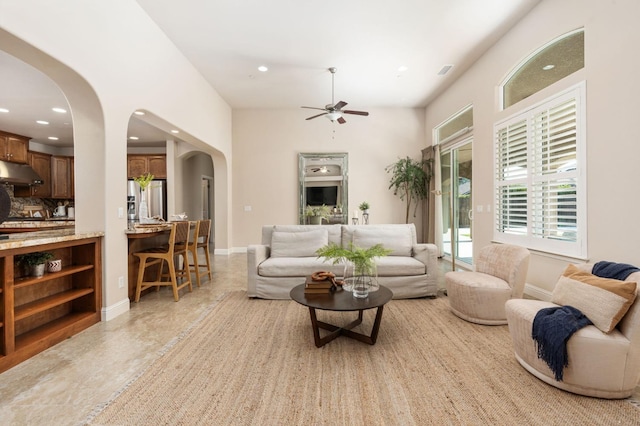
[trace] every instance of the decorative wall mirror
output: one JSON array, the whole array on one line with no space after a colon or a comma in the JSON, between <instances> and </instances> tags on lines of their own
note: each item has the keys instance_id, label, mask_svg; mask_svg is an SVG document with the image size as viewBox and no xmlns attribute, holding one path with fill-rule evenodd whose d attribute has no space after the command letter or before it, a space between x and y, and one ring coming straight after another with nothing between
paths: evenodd
<instances>
[{"instance_id":1,"label":"decorative wall mirror","mask_svg":"<svg viewBox=\"0 0 640 426\"><path fill-rule=\"evenodd\" d=\"M348 153L299 153L299 224L348 224Z\"/></svg>"}]
</instances>

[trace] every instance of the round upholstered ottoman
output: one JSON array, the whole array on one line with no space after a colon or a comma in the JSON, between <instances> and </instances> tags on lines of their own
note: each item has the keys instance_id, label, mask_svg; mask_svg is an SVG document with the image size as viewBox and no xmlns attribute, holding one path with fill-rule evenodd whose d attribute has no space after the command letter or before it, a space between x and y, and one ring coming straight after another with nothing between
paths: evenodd
<instances>
[{"instance_id":1,"label":"round upholstered ottoman","mask_svg":"<svg viewBox=\"0 0 640 426\"><path fill-rule=\"evenodd\" d=\"M512 288L503 280L494 276L478 272L446 272L445 277L447 292L451 310L458 317L471 322L487 325L498 325L507 324L504 303L511 298Z\"/></svg>"}]
</instances>

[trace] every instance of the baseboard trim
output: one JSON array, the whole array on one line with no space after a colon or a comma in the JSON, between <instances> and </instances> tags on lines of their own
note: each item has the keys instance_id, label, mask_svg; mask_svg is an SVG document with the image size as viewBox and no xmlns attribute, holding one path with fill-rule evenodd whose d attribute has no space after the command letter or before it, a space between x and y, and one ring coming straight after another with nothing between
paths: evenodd
<instances>
[{"instance_id":1,"label":"baseboard trim","mask_svg":"<svg viewBox=\"0 0 640 426\"><path fill-rule=\"evenodd\" d=\"M535 299L546 301L551 301L552 296L551 292L530 284L525 284L524 293L529 296Z\"/></svg>"},{"instance_id":2,"label":"baseboard trim","mask_svg":"<svg viewBox=\"0 0 640 426\"><path fill-rule=\"evenodd\" d=\"M231 253L247 253L247 247L233 247L231 251L233 252Z\"/></svg>"},{"instance_id":3,"label":"baseboard trim","mask_svg":"<svg viewBox=\"0 0 640 426\"><path fill-rule=\"evenodd\" d=\"M214 249L213 255L228 255L230 254L230 250L228 249Z\"/></svg>"},{"instance_id":4,"label":"baseboard trim","mask_svg":"<svg viewBox=\"0 0 640 426\"><path fill-rule=\"evenodd\" d=\"M129 311L130 309L130 301L128 297L112 305L107 307L103 307L101 311L101 321L109 321Z\"/></svg>"}]
</instances>

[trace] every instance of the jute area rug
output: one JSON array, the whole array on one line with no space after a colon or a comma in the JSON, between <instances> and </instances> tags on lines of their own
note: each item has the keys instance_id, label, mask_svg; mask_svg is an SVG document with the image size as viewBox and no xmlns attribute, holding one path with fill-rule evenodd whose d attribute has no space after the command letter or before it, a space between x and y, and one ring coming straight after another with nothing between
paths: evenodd
<instances>
[{"instance_id":1,"label":"jute area rug","mask_svg":"<svg viewBox=\"0 0 640 426\"><path fill-rule=\"evenodd\" d=\"M251 300L242 292L231 292L226 295L155 362L105 406L96 408L87 423L97 425L402 425L586 425L639 424L640 410L626 400L604 400L579 396L561 391L538 380L523 369L514 358L507 326L479 326L462 321L449 312L447 298L391 301L385 308L377 343L373 347L341 336L320 349L314 347L308 309L292 301ZM353 314L319 312L319 319L347 323ZM363 331L369 332L375 311L366 311Z\"/></svg>"}]
</instances>

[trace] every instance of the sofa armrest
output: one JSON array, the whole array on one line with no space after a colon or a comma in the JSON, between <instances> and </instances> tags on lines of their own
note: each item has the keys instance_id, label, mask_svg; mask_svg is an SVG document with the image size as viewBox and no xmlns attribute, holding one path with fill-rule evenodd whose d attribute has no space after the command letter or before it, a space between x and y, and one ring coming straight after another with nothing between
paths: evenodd
<instances>
[{"instance_id":1,"label":"sofa armrest","mask_svg":"<svg viewBox=\"0 0 640 426\"><path fill-rule=\"evenodd\" d=\"M423 243L424 244L417 244L413 245L412 250L412 257L418 260L426 265L427 274L434 277L438 275L438 265L437 261L438 255L438 250L436 245Z\"/></svg>"},{"instance_id":2,"label":"sofa armrest","mask_svg":"<svg viewBox=\"0 0 640 426\"><path fill-rule=\"evenodd\" d=\"M256 297L257 286L258 266L264 261L270 257L270 247L266 245L249 245L247 248L247 292L249 297Z\"/></svg>"}]
</instances>

